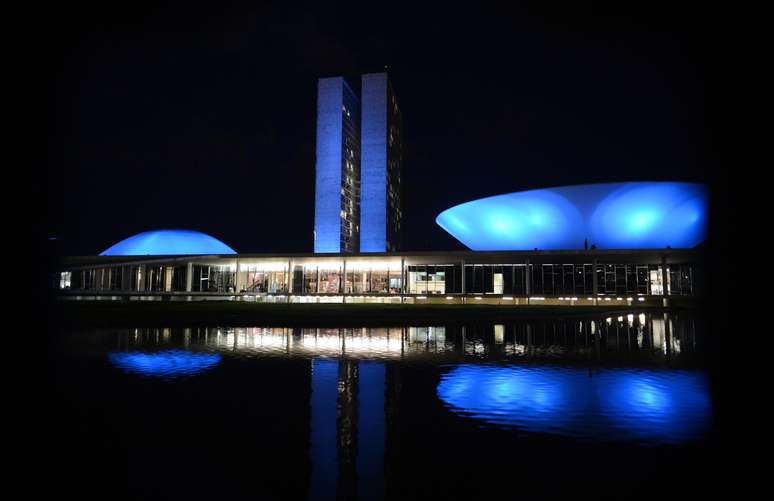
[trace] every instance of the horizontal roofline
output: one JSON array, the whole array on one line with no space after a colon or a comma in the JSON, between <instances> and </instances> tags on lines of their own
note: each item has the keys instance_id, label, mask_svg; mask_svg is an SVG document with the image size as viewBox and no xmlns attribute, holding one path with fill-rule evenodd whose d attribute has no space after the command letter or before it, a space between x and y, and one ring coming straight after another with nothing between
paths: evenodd
<instances>
[{"instance_id":1,"label":"horizontal roofline","mask_svg":"<svg viewBox=\"0 0 774 501\"><path fill-rule=\"evenodd\" d=\"M157 262L162 261L167 262L214 259L298 259L321 258L356 259L381 258L456 258L460 259L477 258L488 260L499 258L539 259L543 258L560 257L586 258L591 259L597 258L626 257L631 258L639 255L644 261L662 257L674 259L697 257L701 252L701 248L660 248L658 249L605 249L583 250L523 250L501 251L428 251L389 253L261 253L241 254L198 254L176 255L138 255L116 256L64 256L59 264L81 266L90 264L103 265L112 263Z\"/></svg>"}]
</instances>

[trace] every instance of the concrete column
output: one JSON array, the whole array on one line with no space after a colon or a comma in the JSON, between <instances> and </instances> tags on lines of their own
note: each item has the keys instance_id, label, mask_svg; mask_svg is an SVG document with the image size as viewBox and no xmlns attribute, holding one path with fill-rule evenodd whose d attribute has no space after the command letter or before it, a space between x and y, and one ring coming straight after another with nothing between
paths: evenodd
<instances>
[{"instance_id":1,"label":"concrete column","mask_svg":"<svg viewBox=\"0 0 774 501\"><path fill-rule=\"evenodd\" d=\"M290 303L290 297L292 290L292 280L293 274L292 263L292 259L289 259L288 261L286 285L287 289L286 299L286 303Z\"/></svg>"},{"instance_id":2,"label":"concrete column","mask_svg":"<svg viewBox=\"0 0 774 501\"><path fill-rule=\"evenodd\" d=\"M465 261L463 258L461 261L461 292L463 296L463 304L465 301L466 288L465 279Z\"/></svg>"},{"instance_id":3,"label":"concrete column","mask_svg":"<svg viewBox=\"0 0 774 501\"><path fill-rule=\"evenodd\" d=\"M138 279L138 282L137 287L138 291L145 291L145 285L147 278L147 270L145 265L139 265L137 270L140 270L140 274L141 276L139 281Z\"/></svg>"},{"instance_id":4,"label":"concrete column","mask_svg":"<svg viewBox=\"0 0 774 501\"><path fill-rule=\"evenodd\" d=\"M407 276L405 268L405 258L401 257L401 264L400 275L401 279L400 288L400 292L401 296L405 291L406 283L406 276Z\"/></svg>"},{"instance_id":5,"label":"concrete column","mask_svg":"<svg viewBox=\"0 0 774 501\"><path fill-rule=\"evenodd\" d=\"M173 288L173 274L174 266L163 266L164 278L164 292L171 292Z\"/></svg>"},{"instance_id":6,"label":"concrete column","mask_svg":"<svg viewBox=\"0 0 774 501\"><path fill-rule=\"evenodd\" d=\"M526 298L526 302L529 306L530 302L529 297L531 294L531 276L530 261L527 257L525 260L525 289L527 300Z\"/></svg>"},{"instance_id":7,"label":"concrete column","mask_svg":"<svg viewBox=\"0 0 774 501\"><path fill-rule=\"evenodd\" d=\"M236 258L235 272L235 276L234 283L235 293L238 294L241 289L239 280L240 274L240 266L239 259L237 256Z\"/></svg>"},{"instance_id":8,"label":"concrete column","mask_svg":"<svg viewBox=\"0 0 774 501\"><path fill-rule=\"evenodd\" d=\"M592 287L593 291L593 304L596 305L598 304L598 279L597 270L598 260L595 258L593 261Z\"/></svg>"},{"instance_id":9,"label":"concrete column","mask_svg":"<svg viewBox=\"0 0 774 501\"><path fill-rule=\"evenodd\" d=\"M192 291L193 269L193 264L189 261L186 266L186 292L190 292Z\"/></svg>"},{"instance_id":10,"label":"concrete column","mask_svg":"<svg viewBox=\"0 0 774 501\"><path fill-rule=\"evenodd\" d=\"M666 255L662 255L661 263L662 279L662 284L663 306L666 307L669 305L668 296L668 277Z\"/></svg>"},{"instance_id":11,"label":"concrete column","mask_svg":"<svg viewBox=\"0 0 774 501\"><path fill-rule=\"evenodd\" d=\"M342 302L346 304L346 298L347 290L346 292L347 275L346 262L346 258L342 258L343 260L342 274L340 278L341 289L342 295Z\"/></svg>"}]
</instances>

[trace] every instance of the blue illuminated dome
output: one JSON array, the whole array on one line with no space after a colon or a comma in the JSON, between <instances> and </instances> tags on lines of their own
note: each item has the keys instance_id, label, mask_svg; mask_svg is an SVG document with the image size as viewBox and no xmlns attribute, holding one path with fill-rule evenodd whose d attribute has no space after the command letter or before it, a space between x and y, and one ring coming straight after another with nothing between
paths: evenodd
<instances>
[{"instance_id":1,"label":"blue illuminated dome","mask_svg":"<svg viewBox=\"0 0 774 501\"><path fill-rule=\"evenodd\" d=\"M208 254L237 254L234 250L222 242L206 234L197 231L176 229L174 230L160 230L143 232L123 240L112 246L99 255L104 256L153 255L185 255Z\"/></svg>"},{"instance_id":2,"label":"blue illuminated dome","mask_svg":"<svg viewBox=\"0 0 774 501\"><path fill-rule=\"evenodd\" d=\"M706 188L703 184L674 182L634 182L630 183L609 183L559 187L511 193L479 199L452 207L439 214L436 219L437 224L472 250L481 251L541 249L545 250L584 249L584 241L601 249L684 248L694 247L706 239L707 226L708 196Z\"/></svg>"}]
</instances>

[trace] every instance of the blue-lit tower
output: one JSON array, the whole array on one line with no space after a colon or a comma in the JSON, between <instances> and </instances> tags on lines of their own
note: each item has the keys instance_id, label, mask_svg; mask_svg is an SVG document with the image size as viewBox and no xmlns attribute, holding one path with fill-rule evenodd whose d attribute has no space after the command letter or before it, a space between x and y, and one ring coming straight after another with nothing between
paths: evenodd
<instances>
[{"instance_id":1,"label":"blue-lit tower","mask_svg":"<svg viewBox=\"0 0 774 501\"><path fill-rule=\"evenodd\" d=\"M314 253L351 253L359 251L360 241L360 107L358 97L342 77L320 78L318 84L316 152Z\"/></svg>"},{"instance_id":2,"label":"blue-lit tower","mask_svg":"<svg viewBox=\"0 0 774 501\"><path fill-rule=\"evenodd\" d=\"M362 118L361 133L361 191L360 214L360 252L393 252L400 249L402 217L401 200L402 139L402 118L396 97L386 73L362 74L361 87Z\"/></svg>"}]
</instances>

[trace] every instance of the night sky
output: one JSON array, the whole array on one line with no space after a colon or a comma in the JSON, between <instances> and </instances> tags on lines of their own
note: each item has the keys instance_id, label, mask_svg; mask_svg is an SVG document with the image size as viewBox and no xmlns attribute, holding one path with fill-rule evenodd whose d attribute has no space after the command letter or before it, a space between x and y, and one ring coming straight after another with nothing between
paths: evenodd
<instances>
[{"instance_id":1,"label":"night sky","mask_svg":"<svg viewBox=\"0 0 774 501\"><path fill-rule=\"evenodd\" d=\"M47 204L43 234L56 237L59 254L93 256L123 238L151 228L190 228L214 235L241 253L313 251L315 119L317 78L348 75L357 88L360 73L388 70L402 109L404 124L404 250L450 250L464 247L435 224L435 215L450 206L481 197L513 191L578 183L645 180L707 181L716 191L723 178L715 159L712 129L714 98L710 62L715 48L703 30L706 14L648 2L638 10L622 5L550 9L548 3L513 4L507 11L466 5L470 10L434 9L388 4L367 12L361 4L345 9L321 1L309 7L195 5L195 1L154 5L119 3L59 7L41 26L53 34L40 63L47 116L47 175L44 180Z\"/></svg>"}]
</instances>

